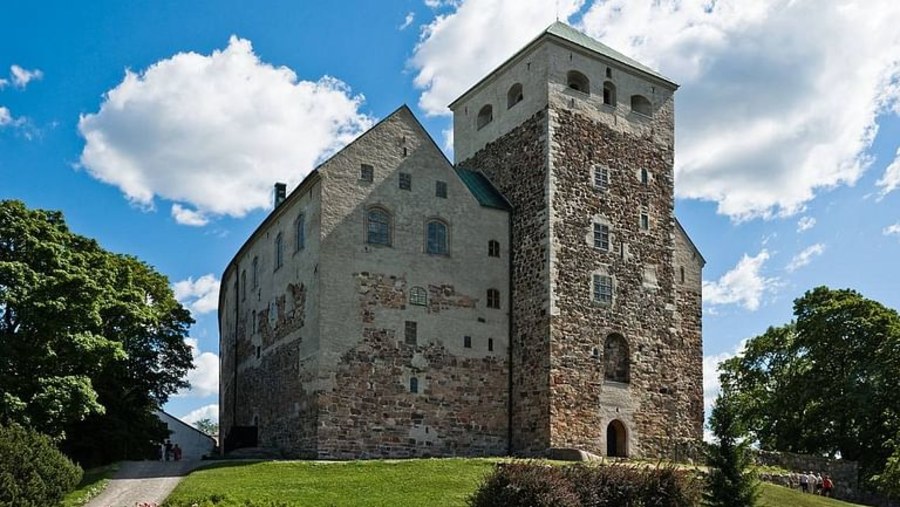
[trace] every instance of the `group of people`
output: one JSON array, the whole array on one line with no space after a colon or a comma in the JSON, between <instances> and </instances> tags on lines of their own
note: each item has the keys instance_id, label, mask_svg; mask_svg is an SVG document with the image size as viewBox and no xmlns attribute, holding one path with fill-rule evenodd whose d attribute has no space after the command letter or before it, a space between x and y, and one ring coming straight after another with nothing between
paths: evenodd
<instances>
[{"instance_id":1,"label":"group of people","mask_svg":"<svg viewBox=\"0 0 900 507\"><path fill-rule=\"evenodd\" d=\"M810 472L791 473L790 479L792 484L798 486L802 492L815 494L823 496L832 497L834 489L834 483L830 476L810 471Z\"/></svg>"},{"instance_id":2,"label":"group of people","mask_svg":"<svg viewBox=\"0 0 900 507\"><path fill-rule=\"evenodd\" d=\"M182 450L177 443L173 445L170 440L166 440L164 444L160 446L158 454L159 454L159 460L172 461L180 461L182 457Z\"/></svg>"}]
</instances>

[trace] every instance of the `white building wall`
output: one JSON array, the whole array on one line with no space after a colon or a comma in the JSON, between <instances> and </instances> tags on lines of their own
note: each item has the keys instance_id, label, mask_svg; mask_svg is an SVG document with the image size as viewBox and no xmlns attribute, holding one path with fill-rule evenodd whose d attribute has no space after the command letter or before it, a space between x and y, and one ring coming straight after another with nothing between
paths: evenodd
<instances>
[{"instance_id":1,"label":"white building wall","mask_svg":"<svg viewBox=\"0 0 900 507\"><path fill-rule=\"evenodd\" d=\"M177 444L182 450L182 460L199 460L205 455L210 455L213 453L216 443L212 437L207 435L177 418L165 412L157 410L153 413L167 426L171 433L169 439L173 446Z\"/></svg>"}]
</instances>

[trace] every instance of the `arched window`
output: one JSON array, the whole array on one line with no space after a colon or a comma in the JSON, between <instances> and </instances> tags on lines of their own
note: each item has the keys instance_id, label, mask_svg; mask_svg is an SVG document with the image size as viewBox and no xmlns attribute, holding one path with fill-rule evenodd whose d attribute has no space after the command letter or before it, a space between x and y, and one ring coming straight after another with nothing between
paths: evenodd
<instances>
[{"instance_id":1,"label":"arched window","mask_svg":"<svg viewBox=\"0 0 900 507\"><path fill-rule=\"evenodd\" d=\"M242 270L240 285L241 285L241 298L242 300L246 300L247 287L246 286L247 281L246 270Z\"/></svg>"},{"instance_id":2,"label":"arched window","mask_svg":"<svg viewBox=\"0 0 900 507\"><path fill-rule=\"evenodd\" d=\"M411 305L422 306L427 306L427 293L425 289L419 286L410 288L409 298L409 302Z\"/></svg>"},{"instance_id":3,"label":"arched window","mask_svg":"<svg viewBox=\"0 0 900 507\"><path fill-rule=\"evenodd\" d=\"M500 309L500 295L499 290L495 289L487 289L487 308Z\"/></svg>"},{"instance_id":4,"label":"arched window","mask_svg":"<svg viewBox=\"0 0 900 507\"><path fill-rule=\"evenodd\" d=\"M298 215L295 226L295 251L302 250L305 246L305 214L302 213Z\"/></svg>"},{"instance_id":5,"label":"arched window","mask_svg":"<svg viewBox=\"0 0 900 507\"><path fill-rule=\"evenodd\" d=\"M615 106L617 102L616 97L616 88L614 84L610 81L605 81L603 87L603 103L609 105Z\"/></svg>"},{"instance_id":6,"label":"arched window","mask_svg":"<svg viewBox=\"0 0 900 507\"><path fill-rule=\"evenodd\" d=\"M254 257L252 263L252 287L256 289L259 285L259 266L258 257Z\"/></svg>"},{"instance_id":7,"label":"arched window","mask_svg":"<svg viewBox=\"0 0 900 507\"><path fill-rule=\"evenodd\" d=\"M635 112L643 115L650 116L652 113L652 106L649 100L645 97L641 95L631 95L631 109Z\"/></svg>"},{"instance_id":8,"label":"arched window","mask_svg":"<svg viewBox=\"0 0 900 507\"><path fill-rule=\"evenodd\" d=\"M589 94L590 92L589 80L585 75L580 72L575 70L572 70L567 73L567 86L571 89L584 93Z\"/></svg>"},{"instance_id":9,"label":"arched window","mask_svg":"<svg viewBox=\"0 0 900 507\"><path fill-rule=\"evenodd\" d=\"M520 83L516 83L510 87L507 96L507 108L509 109L523 100L523 88Z\"/></svg>"},{"instance_id":10,"label":"arched window","mask_svg":"<svg viewBox=\"0 0 900 507\"><path fill-rule=\"evenodd\" d=\"M618 420L612 420L607 427L607 457L627 457L627 432L623 423Z\"/></svg>"},{"instance_id":11,"label":"arched window","mask_svg":"<svg viewBox=\"0 0 900 507\"><path fill-rule=\"evenodd\" d=\"M367 210L366 219L367 243L386 246L391 246L391 215L383 208L374 207Z\"/></svg>"},{"instance_id":12,"label":"arched window","mask_svg":"<svg viewBox=\"0 0 900 507\"><path fill-rule=\"evenodd\" d=\"M448 227L444 222L437 220L432 220L427 223L427 233L426 252L430 254L443 255L448 255Z\"/></svg>"},{"instance_id":13,"label":"arched window","mask_svg":"<svg viewBox=\"0 0 900 507\"><path fill-rule=\"evenodd\" d=\"M418 393L418 379L415 377L411 377L409 383L409 387L410 393Z\"/></svg>"},{"instance_id":14,"label":"arched window","mask_svg":"<svg viewBox=\"0 0 900 507\"><path fill-rule=\"evenodd\" d=\"M649 173L646 168L642 168L640 173L640 177L641 183L646 186L649 182Z\"/></svg>"},{"instance_id":15,"label":"arched window","mask_svg":"<svg viewBox=\"0 0 900 507\"><path fill-rule=\"evenodd\" d=\"M280 231L276 236L275 243L275 263L274 270L278 270L283 264L283 235Z\"/></svg>"},{"instance_id":16,"label":"arched window","mask_svg":"<svg viewBox=\"0 0 900 507\"><path fill-rule=\"evenodd\" d=\"M482 107L477 116L476 125L478 130L482 128L491 122L493 118L492 111L492 106L488 104Z\"/></svg>"},{"instance_id":17,"label":"arched window","mask_svg":"<svg viewBox=\"0 0 900 507\"><path fill-rule=\"evenodd\" d=\"M489 257L500 257L500 245L498 241L494 240L490 240L488 246L488 253Z\"/></svg>"},{"instance_id":18,"label":"arched window","mask_svg":"<svg viewBox=\"0 0 900 507\"><path fill-rule=\"evenodd\" d=\"M630 360L628 343L622 335L617 333L613 333L607 336L604 347L604 379L617 382L628 383L630 379Z\"/></svg>"}]
</instances>

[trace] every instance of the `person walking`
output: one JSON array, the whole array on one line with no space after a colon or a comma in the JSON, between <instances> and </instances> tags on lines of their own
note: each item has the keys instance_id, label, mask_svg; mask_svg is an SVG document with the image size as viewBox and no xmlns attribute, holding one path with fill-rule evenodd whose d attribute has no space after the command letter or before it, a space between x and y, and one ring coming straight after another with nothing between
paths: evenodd
<instances>
[{"instance_id":1,"label":"person walking","mask_svg":"<svg viewBox=\"0 0 900 507\"><path fill-rule=\"evenodd\" d=\"M167 439L165 442L165 461L170 461L172 457L173 447L171 441Z\"/></svg>"},{"instance_id":2,"label":"person walking","mask_svg":"<svg viewBox=\"0 0 900 507\"><path fill-rule=\"evenodd\" d=\"M832 480L829 475L826 475L823 480L823 495L827 497L833 497L834 484Z\"/></svg>"},{"instance_id":3,"label":"person walking","mask_svg":"<svg viewBox=\"0 0 900 507\"><path fill-rule=\"evenodd\" d=\"M800 486L802 493L809 493L809 477L805 472L801 472L799 478Z\"/></svg>"}]
</instances>

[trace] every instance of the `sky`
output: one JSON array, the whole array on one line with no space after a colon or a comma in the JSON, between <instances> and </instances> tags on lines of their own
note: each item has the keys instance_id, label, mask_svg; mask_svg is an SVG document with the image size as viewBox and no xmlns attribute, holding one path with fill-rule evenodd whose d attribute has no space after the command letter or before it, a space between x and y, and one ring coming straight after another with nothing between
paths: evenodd
<instances>
[{"instance_id":1,"label":"sky","mask_svg":"<svg viewBox=\"0 0 900 507\"><path fill-rule=\"evenodd\" d=\"M559 18L680 83L676 98L676 214L707 261L703 276L704 389L708 406L716 394L716 363L740 351L742 341L791 320L793 300L812 287L852 288L895 309L900 308L900 26L900 2L891 0L362 0L340 2L256 1L95 0L78 2L36 0L0 3L0 199L18 199L35 208L62 210L74 232L96 238L108 250L136 255L170 278L175 293L197 320L189 334L196 367L187 377L193 387L171 398L164 409L191 422L206 417L217 420L218 360L217 296L220 276L233 254L272 208L272 183L283 180L292 188L316 165L402 104L408 104L452 161L451 101Z\"/></svg>"}]
</instances>

